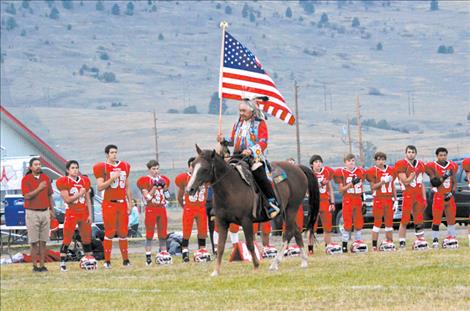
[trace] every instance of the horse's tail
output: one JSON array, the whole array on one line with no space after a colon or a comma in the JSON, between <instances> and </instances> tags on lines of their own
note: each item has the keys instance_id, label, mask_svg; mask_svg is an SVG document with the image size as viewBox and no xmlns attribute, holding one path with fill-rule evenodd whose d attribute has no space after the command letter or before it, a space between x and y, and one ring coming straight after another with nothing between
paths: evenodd
<instances>
[{"instance_id":1,"label":"horse's tail","mask_svg":"<svg viewBox=\"0 0 470 311\"><path fill-rule=\"evenodd\" d=\"M308 180L309 205L308 214L308 221L305 227L313 233L315 223L317 219L319 211L320 201L320 195L318 182L316 177L311 169L303 165L299 165L300 168L306 176Z\"/></svg>"}]
</instances>

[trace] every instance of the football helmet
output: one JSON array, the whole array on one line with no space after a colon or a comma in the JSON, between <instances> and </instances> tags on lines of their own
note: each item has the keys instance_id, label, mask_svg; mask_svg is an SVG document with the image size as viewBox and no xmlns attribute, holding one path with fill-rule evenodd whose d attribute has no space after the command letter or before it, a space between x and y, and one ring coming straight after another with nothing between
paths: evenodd
<instances>
[{"instance_id":1,"label":"football helmet","mask_svg":"<svg viewBox=\"0 0 470 311\"><path fill-rule=\"evenodd\" d=\"M271 246L267 246L263 248L262 258L275 258L277 255L278 251L275 247Z\"/></svg>"},{"instance_id":2,"label":"football helmet","mask_svg":"<svg viewBox=\"0 0 470 311\"><path fill-rule=\"evenodd\" d=\"M417 238L413 243L412 248L414 250L427 250L429 247L427 242L423 237L419 237L421 238Z\"/></svg>"},{"instance_id":3,"label":"football helmet","mask_svg":"<svg viewBox=\"0 0 470 311\"><path fill-rule=\"evenodd\" d=\"M97 263L96 259L92 256L85 256L81 258L80 263L80 268L86 270L90 271L91 270L96 270L97 268Z\"/></svg>"},{"instance_id":4,"label":"football helmet","mask_svg":"<svg viewBox=\"0 0 470 311\"><path fill-rule=\"evenodd\" d=\"M386 240L387 241L382 241L379 247L380 252L381 251L386 251L384 252L391 251L396 251L396 249L395 245L392 241Z\"/></svg>"},{"instance_id":5,"label":"football helmet","mask_svg":"<svg viewBox=\"0 0 470 311\"><path fill-rule=\"evenodd\" d=\"M364 253L368 252L368 248L367 244L366 244L361 240L357 240L353 242L351 246L351 252L354 253Z\"/></svg>"},{"instance_id":6,"label":"football helmet","mask_svg":"<svg viewBox=\"0 0 470 311\"><path fill-rule=\"evenodd\" d=\"M445 248L451 249L455 249L459 247L458 242L458 240L454 237L456 236L448 236L443 240L442 244L442 248L447 249Z\"/></svg>"},{"instance_id":7,"label":"football helmet","mask_svg":"<svg viewBox=\"0 0 470 311\"><path fill-rule=\"evenodd\" d=\"M331 243L327 245L325 249L325 253L328 255L333 255L342 254L342 247L339 245L335 243Z\"/></svg>"},{"instance_id":8,"label":"football helmet","mask_svg":"<svg viewBox=\"0 0 470 311\"><path fill-rule=\"evenodd\" d=\"M200 249L194 253L194 261L199 263L203 262L207 262L211 261L211 256L209 252L205 249Z\"/></svg>"},{"instance_id":9,"label":"football helmet","mask_svg":"<svg viewBox=\"0 0 470 311\"><path fill-rule=\"evenodd\" d=\"M159 252L156 257L155 260L156 263L161 265L172 264L172 259L171 255L167 252L165 251L161 251L163 252Z\"/></svg>"},{"instance_id":10,"label":"football helmet","mask_svg":"<svg viewBox=\"0 0 470 311\"><path fill-rule=\"evenodd\" d=\"M284 256L289 257L295 257L300 256L301 252L300 247L297 245L291 245L293 246L289 246L284 252Z\"/></svg>"}]
</instances>

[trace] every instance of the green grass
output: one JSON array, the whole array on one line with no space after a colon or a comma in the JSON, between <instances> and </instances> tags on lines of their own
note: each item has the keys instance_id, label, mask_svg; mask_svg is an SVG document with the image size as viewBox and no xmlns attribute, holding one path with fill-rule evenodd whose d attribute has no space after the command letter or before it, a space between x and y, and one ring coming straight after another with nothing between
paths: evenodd
<instances>
[{"instance_id":1,"label":"green grass","mask_svg":"<svg viewBox=\"0 0 470 311\"><path fill-rule=\"evenodd\" d=\"M1 310L157 310L166 308L175 309L235 310L292 309L300 310L341 308L346 310L353 309L375 309L396 310L421 309L470 310L470 250L467 244L461 243L460 249L417 252L409 251L390 253L372 253L356 255L327 256L319 252L309 259L309 267L305 269L300 268L300 258L289 258L281 263L279 272L268 272L269 261L264 260L259 270L255 272L249 263L229 263L224 259L221 276L214 278L209 277L214 264L181 263L180 258L174 257L174 265L145 267L142 255L131 255L132 267L127 269L120 266L120 257L114 257L113 270L103 270L101 263L97 272L80 271L77 263L69 263L69 271L65 273L58 272L58 263L48 264L50 273L32 274L30 264L1 266Z\"/></svg>"}]
</instances>

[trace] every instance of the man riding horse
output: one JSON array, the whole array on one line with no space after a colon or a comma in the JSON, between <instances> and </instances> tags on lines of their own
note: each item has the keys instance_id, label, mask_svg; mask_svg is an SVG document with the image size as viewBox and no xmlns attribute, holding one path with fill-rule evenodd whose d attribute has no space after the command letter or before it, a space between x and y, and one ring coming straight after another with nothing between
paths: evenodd
<instances>
[{"instance_id":1,"label":"man riding horse","mask_svg":"<svg viewBox=\"0 0 470 311\"><path fill-rule=\"evenodd\" d=\"M218 134L217 141L234 147L234 155L241 154L250 167L256 183L260 186L261 190L268 200L269 204L268 214L271 219L275 218L280 213L280 208L275 195L272 184L267 175L268 166L266 162L265 152L268 144L268 131L264 116L257 106L256 100L267 100L267 97L258 97L253 99L244 99L239 106L239 119L234 125L229 139L225 139L222 134Z\"/></svg>"}]
</instances>

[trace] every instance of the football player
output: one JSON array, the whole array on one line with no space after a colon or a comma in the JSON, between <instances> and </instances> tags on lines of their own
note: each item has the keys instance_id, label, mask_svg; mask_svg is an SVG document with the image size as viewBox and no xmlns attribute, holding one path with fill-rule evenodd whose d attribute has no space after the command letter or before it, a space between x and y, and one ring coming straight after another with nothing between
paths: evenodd
<instances>
[{"instance_id":1,"label":"football player","mask_svg":"<svg viewBox=\"0 0 470 311\"><path fill-rule=\"evenodd\" d=\"M374 251L378 251L377 244L379 232L382 225L382 220L384 217L386 241L382 245L389 243L393 243L393 211L394 201L397 201L396 191L394 185L394 181L396 177L396 171L390 166L385 164L387 157L385 153L381 152L377 152L374 156L376 166L370 168L366 173L366 177L370 183L374 199L373 202L373 207L374 225L372 229L372 246Z\"/></svg>"},{"instance_id":2,"label":"football player","mask_svg":"<svg viewBox=\"0 0 470 311\"><path fill-rule=\"evenodd\" d=\"M456 176L458 169L458 165L447 159L448 151L445 147L440 147L435 150L436 160L426 164L426 173L429 175L432 188L431 190L434 194L433 199L432 213L433 217L432 226L433 248L439 248L439 227L442 221L442 215L445 211L448 235L446 241L452 240L451 242L455 244L457 243L455 238L456 234L455 226L456 220L456 205L453 195L457 187Z\"/></svg>"},{"instance_id":3,"label":"football player","mask_svg":"<svg viewBox=\"0 0 470 311\"><path fill-rule=\"evenodd\" d=\"M185 188L189 181L193 170L192 163L196 158L192 157L188 161L188 171L180 174L175 178L175 183L178 188L177 198L179 203L183 209L183 218L182 216L183 228L182 255L183 262L189 262L189 253L188 246L194 220L197 222L197 233L199 250L195 253L195 260L196 256L210 259L210 255L206 249L206 242L208 227L208 222L205 208L207 196L207 186L203 184L200 188L193 196L185 192Z\"/></svg>"},{"instance_id":4,"label":"football player","mask_svg":"<svg viewBox=\"0 0 470 311\"><path fill-rule=\"evenodd\" d=\"M406 246L406 228L410 220L411 213L412 213L415 230L416 240L414 244L418 245L423 245L423 247L427 247L424 237L424 230L423 226L424 220L424 211L427 205L426 198L426 193L425 186L423 182L423 175L425 172L425 164L420 160L416 160L417 152L417 147L410 145L405 148L405 158L396 162L395 167L403 191L402 212L402 217L399 229L399 238L400 248L404 249Z\"/></svg>"},{"instance_id":5,"label":"football player","mask_svg":"<svg viewBox=\"0 0 470 311\"><path fill-rule=\"evenodd\" d=\"M467 182L468 182L468 186L470 189L470 158L465 158L462 162L462 167L466 174ZM468 234L469 248L470 246L470 226L469 224L468 227ZM470 210L469 211L469 218L468 220L470 225Z\"/></svg>"},{"instance_id":6,"label":"football player","mask_svg":"<svg viewBox=\"0 0 470 311\"><path fill-rule=\"evenodd\" d=\"M105 261L104 266L107 270L111 268L111 255L113 238L117 235L119 238L119 245L123 262L123 266L128 267L130 263L128 256L128 221L132 206L132 197L131 190L129 183L130 165L126 162L117 160L118 149L116 145L107 145L105 148L106 161L97 163L92 169L97 180L97 188L99 192L103 191L102 212L105 231L105 237L103 243Z\"/></svg>"},{"instance_id":7,"label":"football player","mask_svg":"<svg viewBox=\"0 0 470 311\"><path fill-rule=\"evenodd\" d=\"M66 163L66 176L61 177L56 181L56 185L65 204L66 209L65 214L63 232L63 242L60 249L60 259L61 257L60 268L61 271L67 271L66 263L68 248L71 242L77 225L79 230L85 256L92 256L91 238L92 208L90 197L90 181L87 177L79 175L79 164L76 160L71 160Z\"/></svg>"},{"instance_id":8,"label":"football player","mask_svg":"<svg viewBox=\"0 0 470 311\"><path fill-rule=\"evenodd\" d=\"M145 217L146 239L145 243L146 259L146 265L150 266L152 263L151 253L152 249L152 243L155 231L155 226L157 226L157 230L159 242L159 251L156 257L156 263L165 263L165 259L169 259L169 253L167 252L166 241L168 235L167 231L168 221L166 207L167 201L170 197L168 190L171 182L167 176L160 175L160 164L155 160L150 160L146 165L148 169L148 174L145 176L141 176L137 181L137 186L141 192L143 200L145 204Z\"/></svg>"},{"instance_id":9,"label":"football player","mask_svg":"<svg viewBox=\"0 0 470 311\"><path fill-rule=\"evenodd\" d=\"M339 186L339 192L343 195L342 204L342 210L344 222L344 230L342 236L342 247L343 253L347 252L348 241L352 228L354 219L355 240L351 248L353 252L363 252L367 251L367 245L362 240L362 230L364 222L362 212L362 206L363 202L362 198L363 192L363 182L365 178L365 170L356 166L355 157L353 154L347 154L344 158L345 167L339 168L334 172L334 177L335 181Z\"/></svg>"},{"instance_id":10,"label":"football player","mask_svg":"<svg viewBox=\"0 0 470 311\"><path fill-rule=\"evenodd\" d=\"M324 232L324 241L327 248L331 246L332 216L335 210L335 201L332 183L331 181L334 176L334 170L329 167L323 165L323 158L319 155L312 155L309 162L312 170L318 181L320 194L320 205L319 214ZM309 241L308 248L309 254L313 254L313 235L311 235L309 230Z\"/></svg>"}]
</instances>

